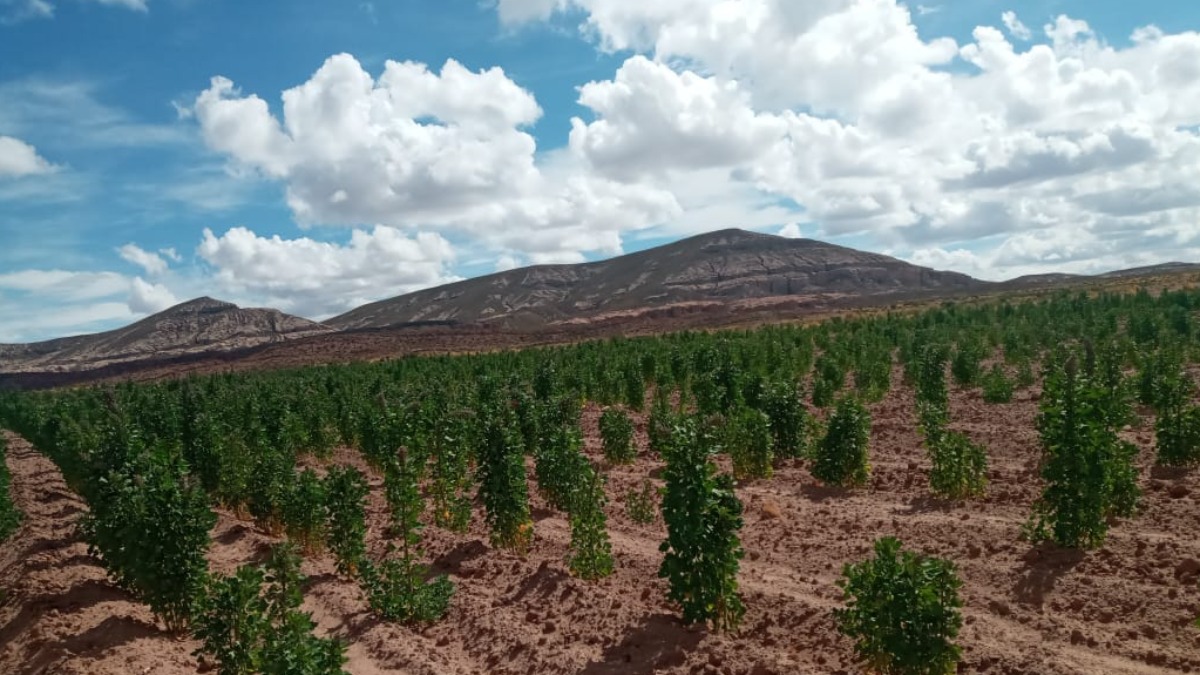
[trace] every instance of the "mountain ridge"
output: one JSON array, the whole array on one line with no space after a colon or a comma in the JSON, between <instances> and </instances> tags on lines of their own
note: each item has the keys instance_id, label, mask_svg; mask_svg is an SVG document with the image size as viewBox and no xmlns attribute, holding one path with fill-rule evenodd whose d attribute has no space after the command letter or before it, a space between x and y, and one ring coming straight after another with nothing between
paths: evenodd
<instances>
[{"instance_id":1,"label":"mountain ridge","mask_svg":"<svg viewBox=\"0 0 1200 675\"><path fill-rule=\"evenodd\" d=\"M330 332L334 329L316 322L268 308L244 308L205 295L179 304L123 327L98 333L66 337L26 344L0 344L0 372L68 370L79 366L96 367L137 360L169 358L211 350L228 351Z\"/></svg>"},{"instance_id":2,"label":"mountain ridge","mask_svg":"<svg viewBox=\"0 0 1200 675\"><path fill-rule=\"evenodd\" d=\"M116 330L25 344L0 344L0 374L47 374L52 382L82 381L69 373L127 372L147 365L195 363L210 357L225 361L268 350L271 358L287 362L294 357L320 359L322 354L346 351L375 359L393 349L424 351L432 344L454 351L492 343L511 346L606 335L736 324L754 316L770 321L849 308L975 296L980 293L1036 291L1104 280L1111 282L1142 276L1200 271L1200 264L1169 263L1090 276L1055 273L1027 276L1002 282L982 281L963 274L924 268L892 257L810 239L791 238L727 228L600 261L576 264L538 265L486 275L369 303L320 323L269 308L245 308L203 295Z\"/></svg>"},{"instance_id":3,"label":"mountain ridge","mask_svg":"<svg viewBox=\"0 0 1200 675\"><path fill-rule=\"evenodd\" d=\"M989 284L958 273L930 270L887 256L810 239L791 238L727 228L601 261L564 265L539 265L499 272L374 302L325 321L341 331L401 326L432 322L449 325L499 322L509 327L537 328L590 315L650 309L683 303L831 293L875 294L900 291L981 288Z\"/></svg>"}]
</instances>

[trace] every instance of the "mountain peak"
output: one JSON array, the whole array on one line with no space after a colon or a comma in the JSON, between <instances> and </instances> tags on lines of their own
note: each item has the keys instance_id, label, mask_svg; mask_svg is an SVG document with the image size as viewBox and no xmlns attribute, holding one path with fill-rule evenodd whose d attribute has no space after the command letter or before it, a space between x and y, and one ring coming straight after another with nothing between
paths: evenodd
<instances>
[{"instance_id":1,"label":"mountain peak","mask_svg":"<svg viewBox=\"0 0 1200 675\"><path fill-rule=\"evenodd\" d=\"M220 300L207 296L203 296L178 304L163 311L162 314L190 313L235 310L240 309L237 305L232 303Z\"/></svg>"},{"instance_id":2,"label":"mountain peak","mask_svg":"<svg viewBox=\"0 0 1200 675\"><path fill-rule=\"evenodd\" d=\"M437 324L484 324L528 328L605 319L675 307L708 305L721 307L758 298L789 297L811 300L821 296L872 295L972 289L986 284L964 275L919 267L894 258L813 240L790 238L739 229L721 229L607 260L571 265L538 266L502 272L369 304L327 321L328 325L344 330Z\"/></svg>"}]
</instances>

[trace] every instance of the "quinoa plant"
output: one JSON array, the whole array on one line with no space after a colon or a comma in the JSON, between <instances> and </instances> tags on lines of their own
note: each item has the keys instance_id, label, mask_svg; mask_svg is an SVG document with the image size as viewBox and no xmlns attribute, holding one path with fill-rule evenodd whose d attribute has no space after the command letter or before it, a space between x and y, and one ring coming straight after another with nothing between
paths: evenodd
<instances>
[{"instance_id":1,"label":"quinoa plant","mask_svg":"<svg viewBox=\"0 0 1200 675\"><path fill-rule=\"evenodd\" d=\"M532 541L533 532L529 509L522 439L511 410L502 403L485 412L479 450L479 465L477 473L479 481L479 493L486 510L486 519L491 531L491 540L494 546L513 550L523 555L528 549Z\"/></svg>"},{"instance_id":2,"label":"quinoa plant","mask_svg":"<svg viewBox=\"0 0 1200 675\"><path fill-rule=\"evenodd\" d=\"M732 460L734 477L738 480L760 478L768 478L772 475L773 445L769 418L764 414L756 410L745 408L735 413L724 428L724 445Z\"/></svg>"},{"instance_id":3,"label":"quinoa plant","mask_svg":"<svg viewBox=\"0 0 1200 675\"><path fill-rule=\"evenodd\" d=\"M846 487L861 486L867 482L870 473L869 458L870 413L856 397L846 396L839 401L829 420L825 435L816 450L812 471L814 477L826 484Z\"/></svg>"},{"instance_id":4,"label":"quinoa plant","mask_svg":"<svg viewBox=\"0 0 1200 675\"><path fill-rule=\"evenodd\" d=\"M625 464L633 462L636 456L636 452L633 443L634 426L628 415L622 409L609 407L603 411L600 418L599 425L605 458L613 464Z\"/></svg>"},{"instance_id":5,"label":"quinoa plant","mask_svg":"<svg viewBox=\"0 0 1200 675\"><path fill-rule=\"evenodd\" d=\"M668 598L681 606L684 622L709 622L715 630L735 630L744 616L744 606L738 591L737 575L743 552L737 532L742 528L742 505L735 495L732 477L718 473L710 459L714 440L702 431L696 420L688 418L676 427L666 456L667 462L662 510L669 535L659 548L665 555L658 574L669 582Z\"/></svg>"},{"instance_id":6,"label":"quinoa plant","mask_svg":"<svg viewBox=\"0 0 1200 675\"><path fill-rule=\"evenodd\" d=\"M577 478L578 484L572 494L570 514L571 537L568 561L571 571L577 576L586 580L595 580L611 575L614 564L604 508L607 501L604 488L605 479L593 466L585 462Z\"/></svg>"},{"instance_id":7,"label":"quinoa plant","mask_svg":"<svg viewBox=\"0 0 1200 675\"><path fill-rule=\"evenodd\" d=\"M367 481L361 472L352 467L335 466L330 468L325 479L326 508L328 521L326 532L328 546L335 556L339 573L355 576L366 554L365 537L366 533L365 512L365 502L368 491Z\"/></svg>"},{"instance_id":8,"label":"quinoa plant","mask_svg":"<svg viewBox=\"0 0 1200 675\"><path fill-rule=\"evenodd\" d=\"M962 652L954 642L962 625L961 611L962 603L958 592L961 586L953 563L903 550L900 542L894 538L884 538L875 542L875 558L854 564L847 564L838 583L843 592L847 607L834 610L839 630L854 641L855 656L869 672L885 675L950 675L955 673Z\"/></svg>"}]
</instances>

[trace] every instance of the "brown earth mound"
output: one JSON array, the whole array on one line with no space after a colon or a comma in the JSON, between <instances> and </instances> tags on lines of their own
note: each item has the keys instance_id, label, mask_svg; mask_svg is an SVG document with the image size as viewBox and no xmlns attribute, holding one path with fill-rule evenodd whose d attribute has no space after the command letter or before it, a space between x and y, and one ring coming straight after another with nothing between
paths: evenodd
<instances>
[{"instance_id":1,"label":"brown earth mound","mask_svg":"<svg viewBox=\"0 0 1200 675\"><path fill-rule=\"evenodd\" d=\"M1154 473L1148 468L1154 433L1146 422L1127 434L1142 450L1144 500L1138 517L1115 525L1104 548L1084 555L1031 546L1018 537L1038 490L1035 392L1021 392L1012 405L985 406L974 393L953 395L954 425L988 447L991 465L988 498L961 505L928 498L928 465L916 434L911 390L899 387L874 409L870 487L850 493L818 486L802 464L782 466L772 479L739 486L746 514L742 538L747 553L739 575L748 610L740 633L720 636L680 624L657 575L664 525L635 525L625 513L624 495L663 466L645 452L644 419L637 419L641 454L636 465L608 469L609 523L618 570L607 580L589 584L569 576L564 561L570 532L566 520L534 498L536 544L526 560L490 548L479 513L466 536L426 528L426 547L435 572L449 574L458 588L447 619L426 629L412 629L375 620L354 584L338 576L327 556L306 562L306 603L323 632L349 641L350 673L585 673L589 674L712 673L734 674L854 673L849 641L836 633L830 610L842 603L835 582L844 563L866 558L876 537L896 534L911 548L955 560L964 582L963 672L1015 675L1097 674L1130 675L1200 672L1200 632L1190 624L1200 607L1200 543L1194 534L1200 513L1200 475ZM66 489L53 465L15 438L9 458L18 502L29 520L0 553L0 673L196 673L195 641L175 641L155 626L149 613L111 585L72 532L83 506ZM223 513L210 552L214 569L224 572L263 555L272 538ZM371 547L380 553L386 515L380 480L372 475ZM599 459L598 408L588 407L584 421L588 453ZM357 454L340 450L333 461L363 466Z\"/></svg>"}]
</instances>

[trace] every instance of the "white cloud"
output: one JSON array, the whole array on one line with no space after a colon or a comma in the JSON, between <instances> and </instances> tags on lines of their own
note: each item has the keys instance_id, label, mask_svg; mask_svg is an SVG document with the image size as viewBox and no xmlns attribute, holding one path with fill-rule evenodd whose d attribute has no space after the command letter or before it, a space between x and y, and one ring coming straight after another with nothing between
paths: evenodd
<instances>
[{"instance_id":1,"label":"white cloud","mask_svg":"<svg viewBox=\"0 0 1200 675\"><path fill-rule=\"evenodd\" d=\"M179 303L179 301L167 287L161 284L154 284L147 282L140 277L135 277L131 283L131 289L128 304L130 310L138 314L152 314L162 311Z\"/></svg>"},{"instance_id":2,"label":"white cloud","mask_svg":"<svg viewBox=\"0 0 1200 675\"><path fill-rule=\"evenodd\" d=\"M43 19L52 18L54 14L54 6L46 0L0 0L0 24L12 24L31 19Z\"/></svg>"},{"instance_id":3,"label":"white cloud","mask_svg":"<svg viewBox=\"0 0 1200 675\"><path fill-rule=\"evenodd\" d=\"M0 178L13 177L50 173L55 167L39 155L34 147L16 138L0 135Z\"/></svg>"},{"instance_id":4,"label":"white cloud","mask_svg":"<svg viewBox=\"0 0 1200 675\"><path fill-rule=\"evenodd\" d=\"M0 82L0 128L11 134L24 135L35 130L52 129L58 144L76 149L148 147L152 148L188 145L195 142L194 132L182 125L149 123L136 119L126 111L103 102L105 92L98 83L89 81L53 79L33 76L21 79Z\"/></svg>"},{"instance_id":5,"label":"white cloud","mask_svg":"<svg viewBox=\"0 0 1200 675\"><path fill-rule=\"evenodd\" d=\"M121 7L136 11L144 12L148 11L148 0L94 0L100 4L108 6Z\"/></svg>"},{"instance_id":6,"label":"white cloud","mask_svg":"<svg viewBox=\"0 0 1200 675\"><path fill-rule=\"evenodd\" d=\"M275 307L307 316L328 316L365 303L454 280L447 268L454 259L454 251L446 240L434 233L419 233L410 237L392 227L378 226L371 231L354 230L348 244L342 245L305 238L285 239L278 236L263 237L244 227L236 227L219 236L206 229L197 253L214 269L216 282L226 291L233 294L248 294Z\"/></svg>"},{"instance_id":7,"label":"white cloud","mask_svg":"<svg viewBox=\"0 0 1200 675\"><path fill-rule=\"evenodd\" d=\"M1002 13L1002 19L1003 23L1011 35L1018 40L1027 41L1031 40L1033 35L1031 30L1018 18L1015 12L1011 11L1006 11Z\"/></svg>"},{"instance_id":8,"label":"white cloud","mask_svg":"<svg viewBox=\"0 0 1200 675\"><path fill-rule=\"evenodd\" d=\"M703 197L687 187L701 175L707 190L721 182L748 184L775 202L797 204L816 236L863 234L875 247L899 250L970 250L995 273L1063 260L1083 269L1098 260L1139 262L1198 243L1193 211L1200 200L1200 33L1166 34L1155 26L1136 29L1131 44L1117 48L1100 40L1086 21L1059 15L1044 28L1045 39L1019 52L997 27L979 26L968 44L919 33L906 7L894 0L820 0L800 4L783 0L566 0L536 4L500 1L510 18L582 20L583 29L603 51L635 51L610 80L585 84L578 102L592 110L594 120L574 122L570 149L603 176L633 184L668 189L682 207L674 221L692 220ZM1014 13L1004 12L1000 23L1015 40L1036 38ZM723 188L716 191L741 199L730 211L772 202L747 191ZM1042 257L1017 256L1031 241L1058 248ZM774 221L773 227L799 219L795 210Z\"/></svg>"},{"instance_id":9,"label":"white cloud","mask_svg":"<svg viewBox=\"0 0 1200 675\"><path fill-rule=\"evenodd\" d=\"M121 258L144 269L151 276L161 275L167 271L169 264L158 254L146 251L135 244L129 242L118 249Z\"/></svg>"},{"instance_id":10,"label":"white cloud","mask_svg":"<svg viewBox=\"0 0 1200 675\"><path fill-rule=\"evenodd\" d=\"M598 119L590 124L574 117L570 137L570 146L602 172L627 176L631 172L686 168L690 170L736 165L759 156L784 134L784 122L773 115L756 115L749 105L749 97L739 89L737 82L702 77L690 71L677 73L665 64L653 62L640 55L625 61L612 81L588 83L580 89L579 103L591 109Z\"/></svg>"},{"instance_id":11,"label":"white cloud","mask_svg":"<svg viewBox=\"0 0 1200 675\"><path fill-rule=\"evenodd\" d=\"M108 271L89 271L25 269L0 274L0 342L25 342L86 333L109 329L177 304L176 296L163 283L150 283L139 277L129 277Z\"/></svg>"},{"instance_id":12,"label":"white cloud","mask_svg":"<svg viewBox=\"0 0 1200 675\"><path fill-rule=\"evenodd\" d=\"M802 238L803 234L798 223L788 223L777 232L779 236L790 238Z\"/></svg>"},{"instance_id":13,"label":"white cloud","mask_svg":"<svg viewBox=\"0 0 1200 675\"><path fill-rule=\"evenodd\" d=\"M13 24L32 19L49 19L55 16L55 4L49 0L0 0L0 24ZM106 6L120 7L141 12L148 12L148 0L88 0Z\"/></svg>"},{"instance_id":14,"label":"white cloud","mask_svg":"<svg viewBox=\"0 0 1200 675\"><path fill-rule=\"evenodd\" d=\"M84 301L107 297L124 292L128 287L128 280L121 275L109 272L84 272L61 270L45 270L29 269L0 274L0 290L8 290L34 294L47 300L76 301Z\"/></svg>"},{"instance_id":15,"label":"white cloud","mask_svg":"<svg viewBox=\"0 0 1200 675\"><path fill-rule=\"evenodd\" d=\"M376 80L352 57L344 54L331 57L307 82L283 93L282 119L277 119L261 97L241 94L228 79L217 77L195 102L195 114L208 144L238 162L286 184L289 206L301 224L351 225L372 224L455 232L498 247L518 246L530 256L579 257L585 252L620 252L620 232L645 227L673 215L678 208L672 195L648 184L627 184L591 174L579 156L548 155L535 162L536 142L525 129L543 114L534 97L496 68L473 73L451 59L436 74L422 64L389 62Z\"/></svg>"}]
</instances>

